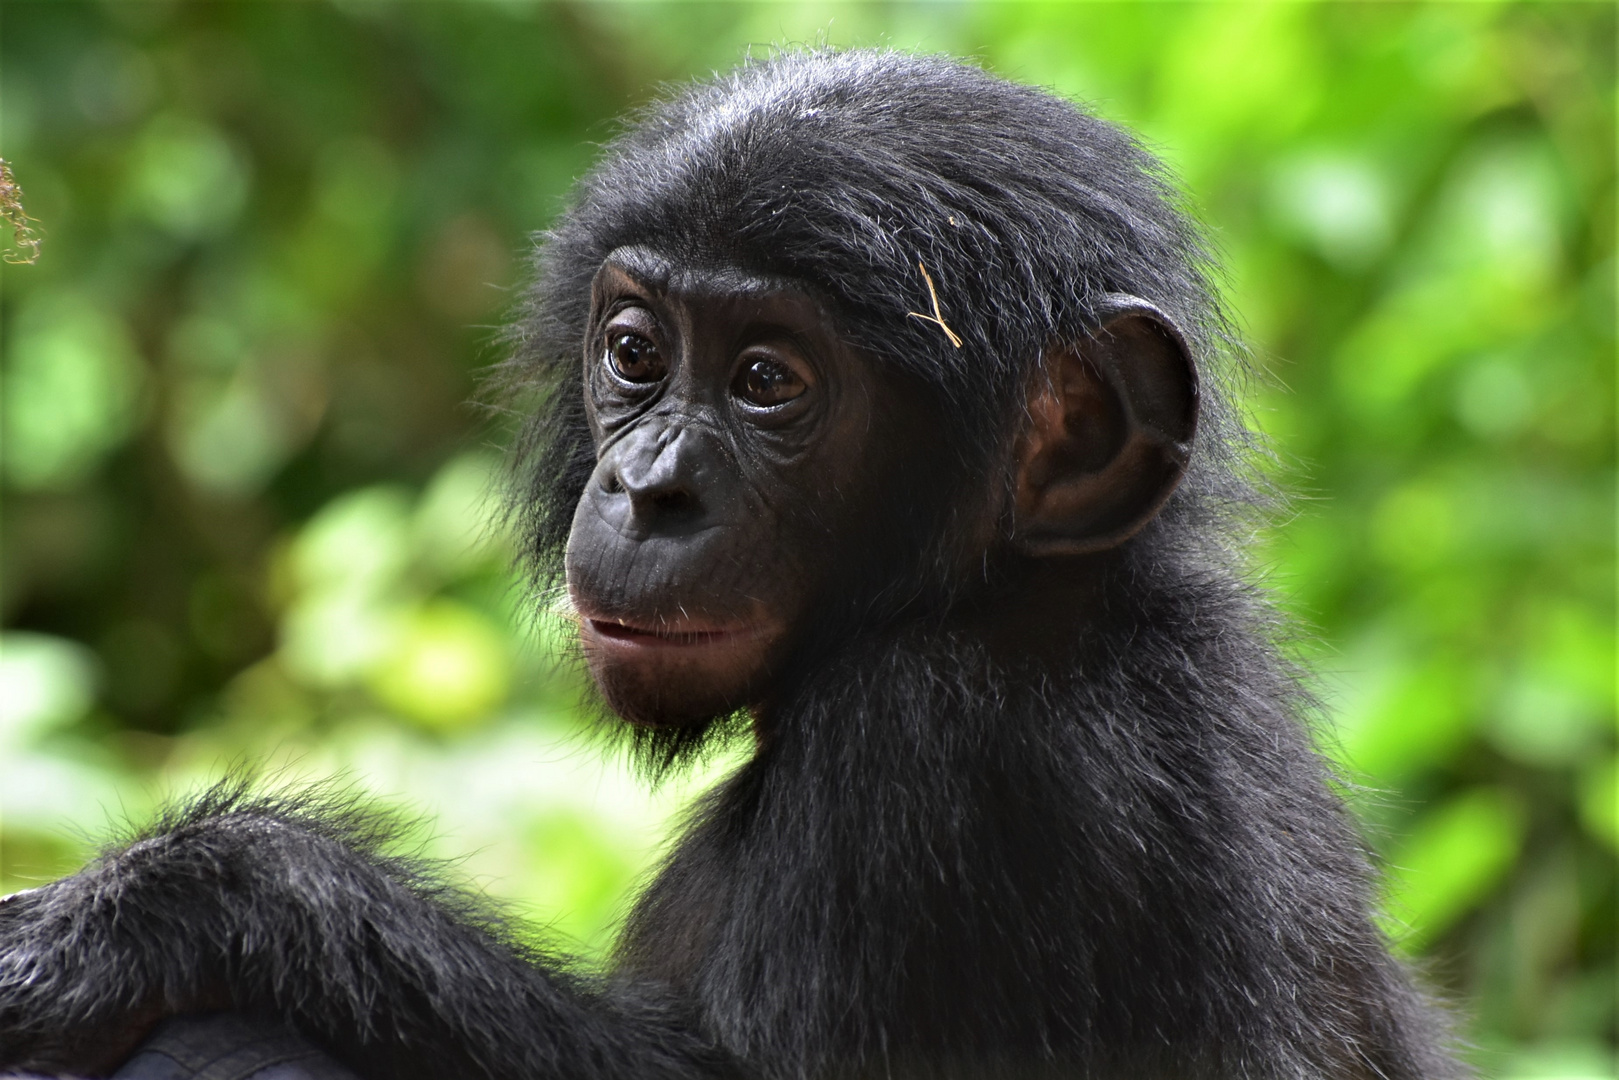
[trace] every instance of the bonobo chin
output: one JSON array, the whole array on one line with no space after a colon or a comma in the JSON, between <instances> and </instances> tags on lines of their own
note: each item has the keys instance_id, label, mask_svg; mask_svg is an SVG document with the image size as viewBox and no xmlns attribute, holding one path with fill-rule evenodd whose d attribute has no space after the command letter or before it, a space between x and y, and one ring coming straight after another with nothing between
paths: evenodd
<instances>
[{"instance_id":1,"label":"bonobo chin","mask_svg":"<svg viewBox=\"0 0 1619 1080\"><path fill-rule=\"evenodd\" d=\"M507 377L531 414L514 450L525 563L541 594L577 612L579 650L608 709L652 775L681 766L718 740L743 735L751 756L695 807L660 871L638 897L607 969L567 962L420 868L383 852L377 820L309 799L217 788L75 876L0 905L0 1065L48 1074L114 1075L126 1060L213 1077L209 1046L289 1077L560 1077L611 1080L1065 1077L1196 1080L1436 1080L1459 1076L1442 1019L1386 948L1365 851L1306 730L1302 692L1273 641L1278 618L1250 578L1238 529L1262 504L1241 464L1252 441L1228 392L1243 374L1203 233L1138 140L1068 101L946 59L889 51L790 51L674 93L611 142L539 247Z\"/></svg>"}]
</instances>

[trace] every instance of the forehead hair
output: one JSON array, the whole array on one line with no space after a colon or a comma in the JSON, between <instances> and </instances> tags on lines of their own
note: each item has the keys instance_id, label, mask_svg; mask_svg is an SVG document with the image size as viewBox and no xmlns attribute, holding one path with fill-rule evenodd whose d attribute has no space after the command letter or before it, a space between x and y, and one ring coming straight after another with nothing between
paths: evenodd
<instances>
[{"instance_id":1,"label":"forehead hair","mask_svg":"<svg viewBox=\"0 0 1619 1080\"><path fill-rule=\"evenodd\" d=\"M550 240L555 260L596 265L614 248L634 243L654 247L673 258L736 266L799 280L830 297L855 343L950 389L978 393L1020 377L1053 342L1078 338L1093 322L1093 299L1111 291L1136 294L1171 314L1195 343L1209 314L1196 232L1173 205L1173 194L1155 160L1122 131L1050 93L1008 82L956 61L887 51L789 53L748 65L651 108L617 141L581 186L576 204ZM908 311L933 312L923 267L934 283L943 316L964 343L958 351L936 325L909 318Z\"/></svg>"},{"instance_id":2,"label":"forehead hair","mask_svg":"<svg viewBox=\"0 0 1619 1080\"><path fill-rule=\"evenodd\" d=\"M562 496L581 483L586 449L557 412L574 391L590 310L590 282L608 254L625 247L645 248L675 263L730 267L763 277L791 279L824 299L846 341L935 388L947 411L962 465L979 470L1004 447L1008 427L1020 413L1031 373L1051 347L1076 342L1096 327L1100 298L1121 292L1145 299L1177 325L1203 375L1203 413L1191 474L1175 502L1221 487L1240 501L1247 496L1230 482L1236 446L1247 439L1222 391L1234 341L1212 284L1208 249L1160 163L1129 134L1053 93L1007 81L953 59L877 50L785 52L680 90L634 117L576 189L571 207L540 240L535 287L528 301L515 362L527 380L569 386L523 439L522 458L567 466ZM938 313L956 339L931 320L936 293Z\"/></svg>"}]
</instances>

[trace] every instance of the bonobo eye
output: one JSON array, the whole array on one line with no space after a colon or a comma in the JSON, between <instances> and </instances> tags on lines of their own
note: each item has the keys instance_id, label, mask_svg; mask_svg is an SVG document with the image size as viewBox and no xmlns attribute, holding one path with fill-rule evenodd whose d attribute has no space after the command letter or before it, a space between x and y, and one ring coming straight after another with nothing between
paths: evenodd
<instances>
[{"instance_id":1,"label":"bonobo eye","mask_svg":"<svg viewBox=\"0 0 1619 1080\"><path fill-rule=\"evenodd\" d=\"M609 337L605 352L605 362L615 375L629 383L648 383L657 381L667 375L667 364L656 346L646 338L633 332L620 332Z\"/></svg>"},{"instance_id":2,"label":"bonobo eye","mask_svg":"<svg viewBox=\"0 0 1619 1080\"><path fill-rule=\"evenodd\" d=\"M805 380L788 364L773 358L762 358L747 362L734 381L732 391L740 399L759 408L768 408L784 404L801 396L808 389Z\"/></svg>"}]
</instances>

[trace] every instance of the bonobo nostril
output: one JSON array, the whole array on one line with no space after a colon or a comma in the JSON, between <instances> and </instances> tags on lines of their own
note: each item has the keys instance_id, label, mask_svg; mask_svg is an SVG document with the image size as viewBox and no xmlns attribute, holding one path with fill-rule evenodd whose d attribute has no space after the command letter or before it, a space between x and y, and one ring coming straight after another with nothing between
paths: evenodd
<instances>
[{"instance_id":1,"label":"bonobo nostril","mask_svg":"<svg viewBox=\"0 0 1619 1080\"><path fill-rule=\"evenodd\" d=\"M703 440L687 430L661 425L635 432L611 450L600 464L598 486L608 496L628 496L630 515L645 525L687 523L704 511L704 501L700 496L703 474Z\"/></svg>"},{"instance_id":2,"label":"bonobo nostril","mask_svg":"<svg viewBox=\"0 0 1619 1080\"><path fill-rule=\"evenodd\" d=\"M694 494L680 485L648 485L643 487L630 487L628 491L634 515L643 519L666 518L690 515L701 509Z\"/></svg>"},{"instance_id":3,"label":"bonobo nostril","mask_svg":"<svg viewBox=\"0 0 1619 1080\"><path fill-rule=\"evenodd\" d=\"M673 512L695 507L697 502L690 492L682 488L673 490L652 493L649 497L652 506L661 511Z\"/></svg>"}]
</instances>

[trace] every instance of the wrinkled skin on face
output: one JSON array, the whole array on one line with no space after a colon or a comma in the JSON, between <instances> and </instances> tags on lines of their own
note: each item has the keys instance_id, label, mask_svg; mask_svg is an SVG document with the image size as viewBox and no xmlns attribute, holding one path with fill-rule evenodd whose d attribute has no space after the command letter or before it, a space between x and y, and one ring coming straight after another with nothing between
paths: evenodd
<instances>
[{"instance_id":1,"label":"wrinkled skin on face","mask_svg":"<svg viewBox=\"0 0 1619 1080\"><path fill-rule=\"evenodd\" d=\"M735 710L766 705L790 658L799 663L842 631L872 617L882 596L924 587L913 575L931 563L958 579L995 552L1042 563L1105 552L1124 542L1154 516L1183 474L1197 417L1197 380L1184 341L1158 309L1134 297L1112 294L1099 301L1102 323L1080 342L1054 343L1030 378L1023 417L1007 447L1005 479L963 474L950 445L949 413L930 388L843 341L832 311L809 290L789 280L677 260L645 247L626 247L611 253L594 277L582 383L598 462L576 510L566 556L567 580L590 670L612 710L633 723L651 726L695 724ZM1057 578L1072 581L1079 569L1064 562Z\"/></svg>"},{"instance_id":2,"label":"wrinkled skin on face","mask_svg":"<svg viewBox=\"0 0 1619 1080\"><path fill-rule=\"evenodd\" d=\"M836 334L834 320L820 301L792 282L676 263L644 248L627 248L611 255L595 277L583 383L599 461L576 510L565 564L587 662L610 707L634 724L665 725L694 722L760 702L815 610L834 594L838 571L855 555L866 565L883 484L891 484L896 470L872 463L920 458L928 427L923 405Z\"/></svg>"}]
</instances>

